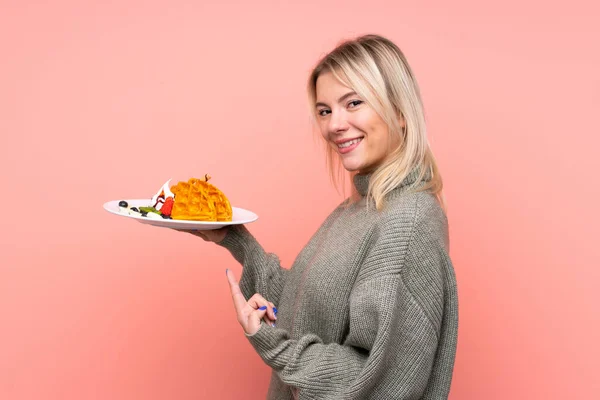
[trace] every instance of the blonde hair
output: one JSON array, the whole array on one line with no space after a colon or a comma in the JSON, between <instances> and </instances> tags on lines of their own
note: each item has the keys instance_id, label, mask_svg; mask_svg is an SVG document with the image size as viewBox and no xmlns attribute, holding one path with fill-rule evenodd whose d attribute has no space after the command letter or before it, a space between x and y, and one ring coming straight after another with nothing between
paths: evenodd
<instances>
[{"instance_id":1,"label":"blonde hair","mask_svg":"<svg viewBox=\"0 0 600 400\"><path fill-rule=\"evenodd\" d=\"M308 92L313 117L316 117L316 85L318 77L325 72L330 72L341 82L354 90L383 120L387 124L390 136L396 135L400 138L399 143L372 173L366 198L373 200L377 209L381 210L385 202L385 196L400 184L417 167L420 174L408 190L427 191L435 195L441 205L445 210L445 203L442 190L443 186L442 179L428 141L427 136L424 110L417 81L402 51L392 41L377 35L365 35L343 42L320 60L310 75L308 83ZM327 162L333 182L338 187L342 180L344 172L338 155L331 146L327 146ZM419 185L424 178L425 184Z\"/></svg>"}]
</instances>

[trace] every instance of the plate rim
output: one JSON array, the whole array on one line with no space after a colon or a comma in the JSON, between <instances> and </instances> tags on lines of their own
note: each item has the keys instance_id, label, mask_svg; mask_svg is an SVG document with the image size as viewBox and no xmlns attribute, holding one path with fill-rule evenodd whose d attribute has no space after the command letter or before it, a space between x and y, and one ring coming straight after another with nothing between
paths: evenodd
<instances>
[{"instance_id":1,"label":"plate rim","mask_svg":"<svg viewBox=\"0 0 600 400\"><path fill-rule=\"evenodd\" d=\"M120 201L134 202L143 201L151 201L151 199L147 199L127 199L111 200L104 203L103 208L110 213L119 216L131 218L143 222L155 221L158 223L170 224L171 223L195 225L220 225L224 226L229 225L239 225L253 222L258 219L258 215L254 212L244 208L232 206L232 210L235 209L249 213L253 216L249 219L241 221L202 221L186 220L164 219L155 219L133 215L123 214L120 212L110 208L110 206L116 204L117 206Z\"/></svg>"}]
</instances>

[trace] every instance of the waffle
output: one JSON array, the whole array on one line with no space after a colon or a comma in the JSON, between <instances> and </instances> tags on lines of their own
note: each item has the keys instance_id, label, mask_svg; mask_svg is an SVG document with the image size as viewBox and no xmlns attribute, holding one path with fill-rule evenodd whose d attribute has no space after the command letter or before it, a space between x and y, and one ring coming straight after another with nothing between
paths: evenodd
<instances>
[{"instance_id":1,"label":"waffle","mask_svg":"<svg viewBox=\"0 0 600 400\"><path fill-rule=\"evenodd\" d=\"M185 182L181 181L170 189L175 196L175 201L171 213L171 217L176 220L217 221L232 221L232 209L229 201L223 193L213 185L207 182L208 176L204 180L192 178Z\"/></svg>"}]
</instances>

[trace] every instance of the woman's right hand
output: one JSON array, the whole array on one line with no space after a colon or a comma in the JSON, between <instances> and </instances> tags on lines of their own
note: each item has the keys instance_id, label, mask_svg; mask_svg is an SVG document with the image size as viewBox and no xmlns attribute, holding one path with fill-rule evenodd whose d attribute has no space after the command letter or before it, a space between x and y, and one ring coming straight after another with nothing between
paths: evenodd
<instances>
[{"instance_id":1,"label":"woman's right hand","mask_svg":"<svg viewBox=\"0 0 600 400\"><path fill-rule=\"evenodd\" d=\"M229 283L233 301L237 316L238 321L247 335L252 336L260 329L261 321L264 321L271 326L275 328L275 322L277 319L277 310L272 302L267 301L262 295L256 293L247 301L242 293L238 283L233 273L227 269L226 273Z\"/></svg>"},{"instance_id":2,"label":"woman's right hand","mask_svg":"<svg viewBox=\"0 0 600 400\"><path fill-rule=\"evenodd\" d=\"M225 237L229 228L228 226L215 230L196 231L192 230L180 230L178 231L186 232L199 237L206 241L208 241L216 243L220 243Z\"/></svg>"}]
</instances>

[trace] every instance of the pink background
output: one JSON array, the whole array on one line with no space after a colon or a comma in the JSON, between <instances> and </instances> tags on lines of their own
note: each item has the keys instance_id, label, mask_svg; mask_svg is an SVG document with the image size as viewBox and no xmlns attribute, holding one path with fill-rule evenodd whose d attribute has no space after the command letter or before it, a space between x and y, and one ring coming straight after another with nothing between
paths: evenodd
<instances>
[{"instance_id":1,"label":"pink background","mask_svg":"<svg viewBox=\"0 0 600 400\"><path fill-rule=\"evenodd\" d=\"M190 235L143 225L106 213L101 205L108 200L151 196L169 177L178 180L209 173L235 205L255 211L261 218L249 226L267 250L276 252L288 268L305 242L341 198L329 183L320 142L310 129L305 90L306 77L317 59L343 38L374 32L390 37L404 49L420 81L427 110L432 144L445 179L451 229L451 246L460 290L460 332L451 399L592 399L599 393L599 290L598 202L600 78L598 7L594 1L505 1L483 6L481 1L354 1L254 2L77 1L2 1L0 5L0 165L3 199L0 263L0 399L263 399L270 373L246 341L234 316L224 269L242 270L227 252Z\"/></svg>"}]
</instances>

